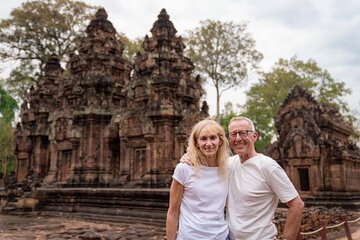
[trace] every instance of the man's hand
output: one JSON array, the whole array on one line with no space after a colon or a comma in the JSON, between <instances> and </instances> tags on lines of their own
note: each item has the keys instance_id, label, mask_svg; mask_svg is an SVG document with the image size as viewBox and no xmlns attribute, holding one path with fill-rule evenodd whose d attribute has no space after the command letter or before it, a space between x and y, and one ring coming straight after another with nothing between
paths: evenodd
<instances>
[{"instance_id":1,"label":"man's hand","mask_svg":"<svg viewBox=\"0 0 360 240\"><path fill-rule=\"evenodd\" d=\"M181 158L180 161L181 163L185 163L189 165L193 165L193 162L191 160L189 155L187 154L189 153L185 153Z\"/></svg>"}]
</instances>

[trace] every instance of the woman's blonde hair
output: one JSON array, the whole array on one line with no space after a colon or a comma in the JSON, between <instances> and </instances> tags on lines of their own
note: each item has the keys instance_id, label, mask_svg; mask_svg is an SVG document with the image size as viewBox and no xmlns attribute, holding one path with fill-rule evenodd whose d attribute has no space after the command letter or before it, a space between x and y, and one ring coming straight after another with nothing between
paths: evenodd
<instances>
[{"instance_id":1,"label":"woman's blonde hair","mask_svg":"<svg viewBox=\"0 0 360 240\"><path fill-rule=\"evenodd\" d=\"M218 151L216 156L216 160L218 165L220 175L224 176L226 173L226 163L228 156L229 143L225 135L225 131L219 123L210 119L206 119L199 122L193 126L188 142L187 152L190 158L194 165L196 171L201 164L206 165L205 158L203 154L197 146L197 140L202 130L205 129L213 133L217 134L220 139L220 143Z\"/></svg>"}]
</instances>

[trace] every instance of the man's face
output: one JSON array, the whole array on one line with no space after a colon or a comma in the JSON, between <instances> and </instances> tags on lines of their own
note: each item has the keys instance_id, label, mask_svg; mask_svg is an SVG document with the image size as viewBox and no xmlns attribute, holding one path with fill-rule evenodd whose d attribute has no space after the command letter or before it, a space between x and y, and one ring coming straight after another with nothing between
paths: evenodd
<instances>
[{"instance_id":1,"label":"man's face","mask_svg":"<svg viewBox=\"0 0 360 240\"><path fill-rule=\"evenodd\" d=\"M257 139L258 134L255 131L251 130L251 126L247 121L243 120L236 120L238 121L233 121L229 126L229 142L230 146L234 153L238 154L245 159L251 157L254 152L255 154L255 151L254 144Z\"/></svg>"}]
</instances>

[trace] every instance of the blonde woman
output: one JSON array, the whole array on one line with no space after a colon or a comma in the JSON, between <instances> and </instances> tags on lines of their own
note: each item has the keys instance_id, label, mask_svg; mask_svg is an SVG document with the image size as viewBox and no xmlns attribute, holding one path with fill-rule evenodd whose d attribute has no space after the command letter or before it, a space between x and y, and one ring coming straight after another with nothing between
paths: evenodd
<instances>
[{"instance_id":1,"label":"blonde woman","mask_svg":"<svg viewBox=\"0 0 360 240\"><path fill-rule=\"evenodd\" d=\"M228 156L228 142L223 129L215 120L206 119L196 124L193 128L189 138L187 152L193 164L179 163L174 170L173 179L170 190L170 198L166 224L167 240L187 240L192 239L203 240L225 240L229 232L227 223L224 217L224 209L228 192L228 181L229 171L226 163Z\"/></svg>"}]
</instances>

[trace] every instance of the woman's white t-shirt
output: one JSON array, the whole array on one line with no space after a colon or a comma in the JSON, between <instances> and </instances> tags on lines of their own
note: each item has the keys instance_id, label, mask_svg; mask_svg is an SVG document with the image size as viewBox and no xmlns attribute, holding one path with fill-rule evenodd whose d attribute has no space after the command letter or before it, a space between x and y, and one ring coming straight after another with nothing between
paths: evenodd
<instances>
[{"instance_id":1,"label":"woman's white t-shirt","mask_svg":"<svg viewBox=\"0 0 360 240\"><path fill-rule=\"evenodd\" d=\"M224 217L224 212L228 191L228 177L222 177L220 176L218 167L212 167L200 166L198 170L195 172L194 167L184 163L179 163L176 167L173 176L174 179L184 186L184 191L180 207L179 226L177 237L177 240L222 240L226 239L229 231L227 222Z\"/></svg>"}]
</instances>

